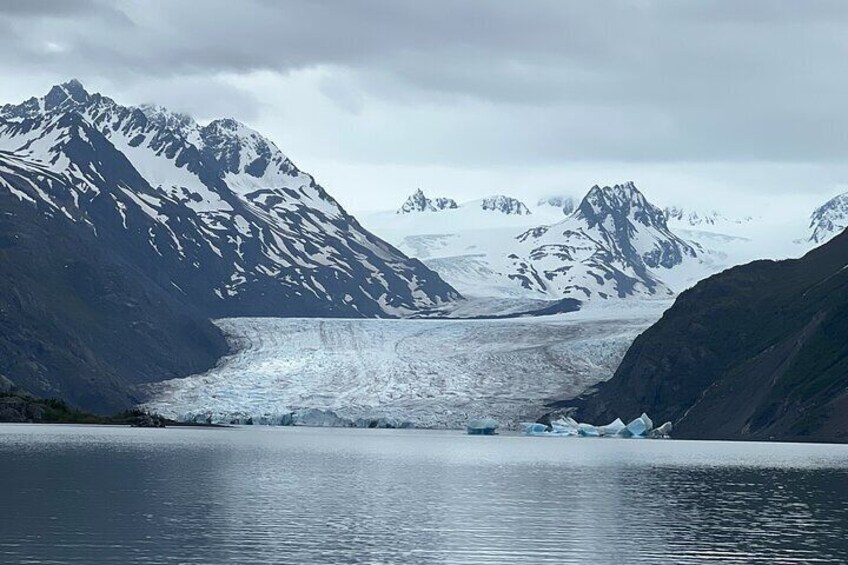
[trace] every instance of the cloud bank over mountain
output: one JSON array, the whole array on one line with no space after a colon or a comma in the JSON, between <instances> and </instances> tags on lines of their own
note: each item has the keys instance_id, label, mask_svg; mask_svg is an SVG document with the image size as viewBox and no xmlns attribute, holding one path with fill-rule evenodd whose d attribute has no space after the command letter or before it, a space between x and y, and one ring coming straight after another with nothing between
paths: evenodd
<instances>
[{"instance_id":1,"label":"cloud bank over mountain","mask_svg":"<svg viewBox=\"0 0 848 565\"><path fill-rule=\"evenodd\" d=\"M470 199L528 180L526 199L552 191L630 178L653 185L660 195L681 193L702 201L704 190L743 193L752 197L816 192L815 202L835 193L848 174L846 166L848 117L841 109L848 86L848 47L842 39L848 6L834 2L749 2L742 6L650 2L589 4L538 2L528 5L480 2L443 2L438 11L416 2L367 1L363 3L277 2L148 2L82 0L65 2L9 2L0 7L0 69L17 80L0 86L0 102L13 101L72 76L133 103L153 100L201 119L228 114L268 133L310 169L319 170L343 201L366 207L429 182L446 170ZM196 96L197 91L212 91L215 96Z\"/></svg>"}]
</instances>

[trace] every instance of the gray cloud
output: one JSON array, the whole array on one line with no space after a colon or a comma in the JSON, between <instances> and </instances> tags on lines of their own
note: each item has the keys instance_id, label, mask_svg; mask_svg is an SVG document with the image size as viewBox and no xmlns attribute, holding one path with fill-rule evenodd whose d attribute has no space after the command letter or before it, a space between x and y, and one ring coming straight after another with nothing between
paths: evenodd
<instances>
[{"instance_id":1,"label":"gray cloud","mask_svg":"<svg viewBox=\"0 0 848 565\"><path fill-rule=\"evenodd\" d=\"M66 78L72 75L141 98L174 104L199 115L232 114L251 121L267 114L274 98L238 89L238 78L266 72L285 80L313 69L324 73L313 94L331 101L341 115L349 113L379 124L425 113L415 124L418 143L407 151L387 126L367 140L333 143L339 157L412 164L449 162L457 166L492 166L508 158L538 165L590 161L647 163L702 162L838 163L848 157L848 113L843 110L848 90L848 2L759 0L744 2L698 2L635 1L558 2L363 0L355 2L316 0L197 0L36 1L0 3L0 70L4 75ZM313 104L308 95L274 92L280 104ZM333 136L330 125L315 128L314 136ZM192 95L199 89L220 89L220 95Z\"/></svg>"}]
</instances>

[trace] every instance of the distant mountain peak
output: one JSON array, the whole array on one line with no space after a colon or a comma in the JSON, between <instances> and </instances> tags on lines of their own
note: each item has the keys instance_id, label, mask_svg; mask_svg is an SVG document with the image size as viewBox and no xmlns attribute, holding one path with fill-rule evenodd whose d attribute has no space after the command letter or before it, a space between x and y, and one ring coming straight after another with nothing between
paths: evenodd
<instances>
[{"instance_id":1,"label":"distant mountain peak","mask_svg":"<svg viewBox=\"0 0 848 565\"><path fill-rule=\"evenodd\" d=\"M809 241L822 244L845 230L848 226L848 191L836 196L814 210L810 217L810 225L811 233L809 237Z\"/></svg>"},{"instance_id":2,"label":"distant mountain peak","mask_svg":"<svg viewBox=\"0 0 848 565\"><path fill-rule=\"evenodd\" d=\"M632 181L621 184L601 187L596 184L592 187L577 208L576 215L587 221L591 227L602 222L608 218L612 218L615 223L619 223L626 219L637 222L645 226L652 226L667 230L667 224L665 215L662 210L650 203Z\"/></svg>"},{"instance_id":3,"label":"distant mountain peak","mask_svg":"<svg viewBox=\"0 0 848 565\"><path fill-rule=\"evenodd\" d=\"M658 274L661 269L671 269L679 265L688 257L697 257L692 247L669 230L663 212L648 201L632 181L611 186L592 186L574 213L557 224L528 230L517 238L520 243L530 246L524 257L516 257L514 264L516 273L512 276L526 288L557 296L569 296L584 299L597 295L602 298L623 297L635 294L650 295L673 295L672 290L663 284Z\"/></svg>"},{"instance_id":4,"label":"distant mountain peak","mask_svg":"<svg viewBox=\"0 0 848 565\"><path fill-rule=\"evenodd\" d=\"M482 210L498 212L507 215L530 215L531 213L527 206L522 202L515 198L503 195L493 195L482 200L481 205Z\"/></svg>"},{"instance_id":5,"label":"distant mountain peak","mask_svg":"<svg viewBox=\"0 0 848 565\"><path fill-rule=\"evenodd\" d=\"M577 206L574 198L570 196L558 195L553 195L540 198L537 202L537 206L548 206L561 209L564 215L568 216L572 214Z\"/></svg>"},{"instance_id":6,"label":"distant mountain peak","mask_svg":"<svg viewBox=\"0 0 848 565\"><path fill-rule=\"evenodd\" d=\"M422 189L418 188L413 194L409 196L400 209L397 210L396 214L404 214L422 212L435 212L448 209L455 209L459 207L454 199L444 197L428 198L424 193Z\"/></svg>"}]
</instances>

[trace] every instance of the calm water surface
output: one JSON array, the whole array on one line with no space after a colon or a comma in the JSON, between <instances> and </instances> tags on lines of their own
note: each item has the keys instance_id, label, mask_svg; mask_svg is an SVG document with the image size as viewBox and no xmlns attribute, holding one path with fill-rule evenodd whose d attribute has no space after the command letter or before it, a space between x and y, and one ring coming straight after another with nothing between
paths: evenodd
<instances>
[{"instance_id":1,"label":"calm water surface","mask_svg":"<svg viewBox=\"0 0 848 565\"><path fill-rule=\"evenodd\" d=\"M848 446L779 444L464 436L457 432L283 428L183 429L156 430L101 427L2 425L0 429L0 563L370 563L536 563L848 563Z\"/></svg>"}]
</instances>

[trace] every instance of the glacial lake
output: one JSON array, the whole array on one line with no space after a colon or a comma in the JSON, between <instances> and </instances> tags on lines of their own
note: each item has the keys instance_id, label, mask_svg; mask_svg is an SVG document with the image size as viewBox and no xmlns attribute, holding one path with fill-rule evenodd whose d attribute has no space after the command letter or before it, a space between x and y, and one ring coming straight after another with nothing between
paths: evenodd
<instances>
[{"instance_id":1,"label":"glacial lake","mask_svg":"<svg viewBox=\"0 0 848 565\"><path fill-rule=\"evenodd\" d=\"M0 563L289 563L293 564L556 563L848 563L848 446L800 444L541 438L509 435L474 437L448 431L291 428L168 429L0 424L0 476L3 502L0 514Z\"/></svg>"}]
</instances>

